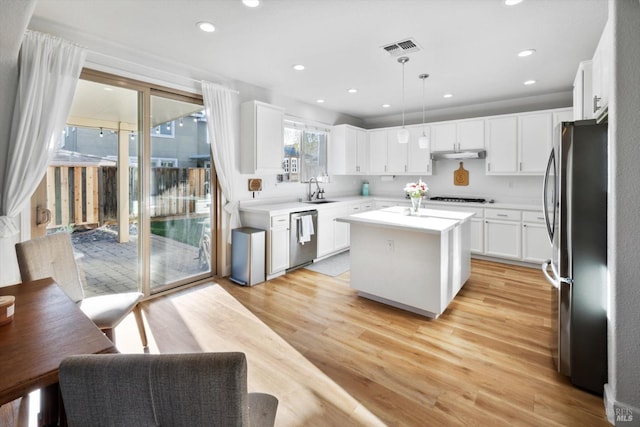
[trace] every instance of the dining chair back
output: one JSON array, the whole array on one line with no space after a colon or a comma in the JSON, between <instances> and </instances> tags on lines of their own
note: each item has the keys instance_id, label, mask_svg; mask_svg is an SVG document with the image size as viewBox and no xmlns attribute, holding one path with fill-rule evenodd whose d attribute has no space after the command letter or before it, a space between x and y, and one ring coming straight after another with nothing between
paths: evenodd
<instances>
[{"instance_id":1,"label":"dining chair back","mask_svg":"<svg viewBox=\"0 0 640 427\"><path fill-rule=\"evenodd\" d=\"M115 334L114 329L129 313L134 312L143 347L147 348L147 338L139 303L144 295L139 292L129 292L96 296L85 298L84 291L86 284L85 274L80 261L76 259L69 233L62 232L48 235L16 244L15 248L22 282L27 282L49 277L53 278L56 282L73 301L77 303L82 311L115 343Z\"/></svg>"},{"instance_id":2,"label":"dining chair back","mask_svg":"<svg viewBox=\"0 0 640 427\"><path fill-rule=\"evenodd\" d=\"M121 354L72 356L63 360L60 366L59 379L67 420L69 426L118 426L122 427L167 426L181 427L216 426L233 426L272 427L275 422L278 400L270 394L247 392L247 362L244 352L224 352L219 353L161 354Z\"/></svg>"}]
</instances>

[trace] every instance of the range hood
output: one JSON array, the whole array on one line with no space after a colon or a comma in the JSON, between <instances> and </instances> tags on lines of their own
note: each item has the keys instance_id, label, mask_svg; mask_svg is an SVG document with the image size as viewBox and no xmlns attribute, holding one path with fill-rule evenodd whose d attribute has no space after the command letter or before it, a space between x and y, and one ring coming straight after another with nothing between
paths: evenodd
<instances>
[{"instance_id":1,"label":"range hood","mask_svg":"<svg viewBox=\"0 0 640 427\"><path fill-rule=\"evenodd\" d=\"M447 151L435 151L431 153L431 160L452 159L482 159L486 158L486 149L468 149L457 151L453 150Z\"/></svg>"}]
</instances>

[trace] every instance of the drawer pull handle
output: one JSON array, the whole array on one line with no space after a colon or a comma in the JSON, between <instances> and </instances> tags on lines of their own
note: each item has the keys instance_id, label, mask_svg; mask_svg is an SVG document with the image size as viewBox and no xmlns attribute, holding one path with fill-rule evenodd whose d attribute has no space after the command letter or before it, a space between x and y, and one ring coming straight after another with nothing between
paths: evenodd
<instances>
[{"instance_id":1,"label":"drawer pull handle","mask_svg":"<svg viewBox=\"0 0 640 427\"><path fill-rule=\"evenodd\" d=\"M508 215L506 214L496 214L496 216L501 217L508 217Z\"/></svg>"}]
</instances>

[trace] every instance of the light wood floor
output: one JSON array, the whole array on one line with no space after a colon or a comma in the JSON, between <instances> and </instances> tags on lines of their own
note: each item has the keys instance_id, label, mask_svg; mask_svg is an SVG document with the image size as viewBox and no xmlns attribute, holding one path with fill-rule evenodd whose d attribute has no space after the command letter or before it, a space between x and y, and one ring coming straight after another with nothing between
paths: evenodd
<instances>
[{"instance_id":1,"label":"light wood floor","mask_svg":"<svg viewBox=\"0 0 640 427\"><path fill-rule=\"evenodd\" d=\"M303 269L250 288L238 286L225 279L216 280L220 285L380 420L390 426L507 426L520 425L543 426L608 426L601 398L575 388L563 377L556 373L550 354L550 289L539 270L473 260L471 278L439 319L432 320L358 297L349 287L349 272L334 278ZM192 331L159 331L159 301L146 302L145 313L158 342L159 350L197 351L202 346L191 342L206 340ZM180 304L196 303L199 291L185 290ZM226 329L235 327L230 319L224 319ZM348 421L342 423L334 421L333 425L351 425Z\"/></svg>"}]
</instances>

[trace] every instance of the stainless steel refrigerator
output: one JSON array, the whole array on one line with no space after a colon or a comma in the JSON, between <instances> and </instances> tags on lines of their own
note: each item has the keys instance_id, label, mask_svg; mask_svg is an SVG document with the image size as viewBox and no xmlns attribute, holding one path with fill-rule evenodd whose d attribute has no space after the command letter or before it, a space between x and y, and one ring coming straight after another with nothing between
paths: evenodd
<instances>
[{"instance_id":1,"label":"stainless steel refrigerator","mask_svg":"<svg viewBox=\"0 0 640 427\"><path fill-rule=\"evenodd\" d=\"M580 388L602 395L604 385L607 381L607 179L607 124L598 124L592 120L563 123L557 128L544 179L543 202L548 233L553 247L552 258L543 263L542 268L547 279L553 287L552 310L557 321L551 322L554 331L553 356L559 372L570 377L572 383Z\"/></svg>"}]
</instances>

